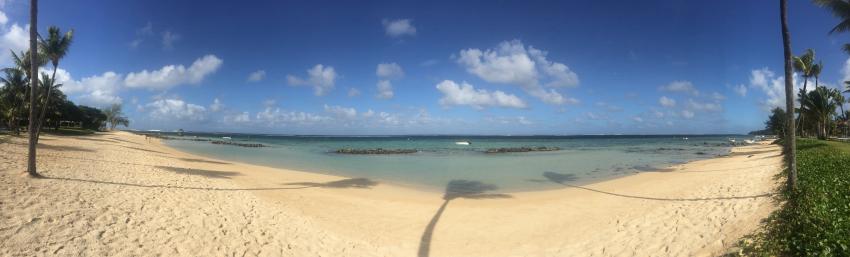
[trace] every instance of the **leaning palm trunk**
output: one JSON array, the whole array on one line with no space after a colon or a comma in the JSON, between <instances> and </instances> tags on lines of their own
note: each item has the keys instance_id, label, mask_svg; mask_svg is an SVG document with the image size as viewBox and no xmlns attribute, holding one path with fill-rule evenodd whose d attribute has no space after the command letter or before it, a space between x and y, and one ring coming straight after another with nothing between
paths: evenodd
<instances>
[{"instance_id":1,"label":"leaning palm trunk","mask_svg":"<svg viewBox=\"0 0 850 257\"><path fill-rule=\"evenodd\" d=\"M806 137L805 133L804 118L804 113L806 112L801 111L799 115L797 125L798 125L800 130L799 132L801 137ZM807 83L808 79L804 78L803 90L800 101L801 101L801 105L806 100L807 96L807 90L806 92L807 87Z\"/></svg>"},{"instance_id":2,"label":"leaning palm trunk","mask_svg":"<svg viewBox=\"0 0 850 257\"><path fill-rule=\"evenodd\" d=\"M40 132L44 122L46 111L47 113L47 107L49 104L51 94L53 85L47 85L47 90L42 109L40 113L39 122L36 131L36 142L37 144L39 138ZM53 70L50 83L55 83L55 79L56 71L58 67L58 63L54 63L53 68Z\"/></svg>"}]
</instances>

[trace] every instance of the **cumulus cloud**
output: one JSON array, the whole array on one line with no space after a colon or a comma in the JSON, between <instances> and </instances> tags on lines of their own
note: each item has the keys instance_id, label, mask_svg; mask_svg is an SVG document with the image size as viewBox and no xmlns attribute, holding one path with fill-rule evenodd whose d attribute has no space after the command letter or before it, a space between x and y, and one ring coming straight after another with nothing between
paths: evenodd
<instances>
[{"instance_id":1,"label":"cumulus cloud","mask_svg":"<svg viewBox=\"0 0 850 257\"><path fill-rule=\"evenodd\" d=\"M377 89L378 93L377 93L376 97L380 99L389 99L393 97L394 95L393 88L391 82L388 80L380 80L377 84Z\"/></svg>"},{"instance_id":2,"label":"cumulus cloud","mask_svg":"<svg viewBox=\"0 0 850 257\"><path fill-rule=\"evenodd\" d=\"M123 83L123 76L111 71L98 75L86 77L78 81L74 79L68 71L60 68L56 72L56 77L57 83L63 84L61 90L68 95L74 95L78 96L78 103L100 107L122 102L121 98L116 95L121 88ZM43 72L50 74L53 70L43 70Z\"/></svg>"},{"instance_id":3,"label":"cumulus cloud","mask_svg":"<svg viewBox=\"0 0 850 257\"><path fill-rule=\"evenodd\" d=\"M305 125L313 124L328 120L330 119L327 117L305 112L291 111L282 110L279 108L266 107L263 111L256 113L256 120L269 126Z\"/></svg>"},{"instance_id":4,"label":"cumulus cloud","mask_svg":"<svg viewBox=\"0 0 850 257\"><path fill-rule=\"evenodd\" d=\"M156 120L188 121L194 121L194 122L206 120L207 110L205 107L199 105L188 103L179 99L174 98L172 99L159 99L144 106L150 117Z\"/></svg>"},{"instance_id":5,"label":"cumulus cloud","mask_svg":"<svg viewBox=\"0 0 850 257\"><path fill-rule=\"evenodd\" d=\"M161 90L168 89L175 86L183 84L199 84L206 77L219 69L223 61L214 55L207 55L196 60L187 68L182 65L167 65L158 70L151 71L145 70L138 72L127 74L124 84L129 88L144 88L154 90Z\"/></svg>"},{"instance_id":6,"label":"cumulus cloud","mask_svg":"<svg viewBox=\"0 0 850 257\"><path fill-rule=\"evenodd\" d=\"M717 102L699 102L689 98L688 103L688 108L692 110L701 111L717 112L722 110L722 106Z\"/></svg>"},{"instance_id":7,"label":"cumulus cloud","mask_svg":"<svg viewBox=\"0 0 850 257\"><path fill-rule=\"evenodd\" d=\"M412 36L416 35L417 30L413 25L411 19L403 19L391 20L385 19L381 21L384 27L386 35L393 37Z\"/></svg>"},{"instance_id":8,"label":"cumulus cloud","mask_svg":"<svg viewBox=\"0 0 850 257\"><path fill-rule=\"evenodd\" d=\"M357 118L357 113L356 109L350 107L334 106L330 106L326 104L324 107L325 112L327 112L334 115L339 118L349 119L353 119Z\"/></svg>"},{"instance_id":9,"label":"cumulus cloud","mask_svg":"<svg viewBox=\"0 0 850 257\"><path fill-rule=\"evenodd\" d=\"M266 74L265 70L259 70L249 74L247 80L249 82L257 82L261 81L265 78Z\"/></svg>"},{"instance_id":10,"label":"cumulus cloud","mask_svg":"<svg viewBox=\"0 0 850 257\"><path fill-rule=\"evenodd\" d=\"M393 63L379 63L376 69L376 74L380 80L377 84L377 93L376 97L380 99L391 99L394 95L393 88L390 80L397 79L404 77L404 72L400 65Z\"/></svg>"},{"instance_id":11,"label":"cumulus cloud","mask_svg":"<svg viewBox=\"0 0 850 257\"><path fill-rule=\"evenodd\" d=\"M11 57L10 50L19 53L28 49L29 47L29 41L28 26L21 26L15 23L7 27L5 22L0 25L0 65L6 66L11 64Z\"/></svg>"},{"instance_id":12,"label":"cumulus cloud","mask_svg":"<svg viewBox=\"0 0 850 257\"><path fill-rule=\"evenodd\" d=\"M338 75L337 74L332 66L325 66L321 64L317 64L312 68L307 70L308 76L306 80L293 75L287 75L287 80L289 84L294 86L307 85L312 86L314 90L314 94L318 96L322 96L334 89L336 79Z\"/></svg>"},{"instance_id":13,"label":"cumulus cloud","mask_svg":"<svg viewBox=\"0 0 850 257\"><path fill-rule=\"evenodd\" d=\"M244 124L252 122L250 116L249 112L243 112L241 113L225 115L222 120L226 124Z\"/></svg>"},{"instance_id":14,"label":"cumulus cloud","mask_svg":"<svg viewBox=\"0 0 850 257\"><path fill-rule=\"evenodd\" d=\"M785 108L785 91L784 76L778 76L772 71L767 68L762 68L760 69L752 70L750 76L750 87L758 89L764 93L766 97L760 100L759 103L764 111L768 111L776 107ZM794 74L793 81L795 88L794 92L797 92L800 84Z\"/></svg>"},{"instance_id":15,"label":"cumulus cloud","mask_svg":"<svg viewBox=\"0 0 850 257\"><path fill-rule=\"evenodd\" d=\"M690 81L674 81L669 84L659 87L659 90L663 91L672 92L688 93L695 96L699 95L699 92L693 85Z\"/></svg>"},{"instance_id":16,"label":"cumulus cloud","mask_svg":"<svg viewBox=\"0 0 850 257\"><path fill-rule=\"evenodd\" d=\"M438 101L442 106L465 105L470 106L476 109L482 109L486 107L525 108L527 107L526 103L517 96L499 91L489 92L483 89L476 89L471 85L465 82L460 85L450 80L446 80L436 85L436 87L444 96Z\"/></svg>"},{"instance_id":17,"label":"cumulus cloud","mask_svg":"<svg viewBox=\"0 0 850 257\"><path fill-rule=\"evenodd\" d=\"M400 65L396 63L379 63L376 69L376 74L379 78L386 79L398 79L404 77L404 72Z\"/></svg>"},{"instance_id":18,"label":"cumulus cloud","mask_svg":"<svg viewBox=\"0 0 850 257\"><path fill-rule=\"evenodd\" d=\"M469 72L488 82L517 85L524 89L527 93L549 104L561 104L568 103L572 100L564 97L552 88L548 90L543 87L576 87L579 83L578 76L565 65L561 63L549 61L547 57L547 52L537 49L531 46L527 47L519 40L501 42L495 49L469 49L461 50L457 61Z\"/></svg>"},{"instance_id":19,"label":"cumulus cloud","mask_svg":"<svg viewBox=\"0 0 850 257\"><path fill-rule=\"evenodd\" d=\"M212 112L218 112L224 109L224 104L217 98L215 98L213 102L209 107L209 110Z\"/></svg>"},{"instance_id":20,"label":"cumulus cloud","mask_svg":"<svg viewBox=\"0 0 850 257\"><path fill-rule=\"evenodd\" d=\"M694 117L695 115L695 113L691 111L687 110L682 110L681 112L681 116L687 119L690 119Z\"/></svg>"},{"instance_id":21,"label":"cumulus cloud","mask_svg":"<svg viewBox=\"0 0 850 257\"><path fill-rule=\"evenodd\" d=\"M669 98L665 96L661 96L659 99L659 104L665 107L673 107L676 105L676 101L673 99Z\"/></svg>"}]
</instances>

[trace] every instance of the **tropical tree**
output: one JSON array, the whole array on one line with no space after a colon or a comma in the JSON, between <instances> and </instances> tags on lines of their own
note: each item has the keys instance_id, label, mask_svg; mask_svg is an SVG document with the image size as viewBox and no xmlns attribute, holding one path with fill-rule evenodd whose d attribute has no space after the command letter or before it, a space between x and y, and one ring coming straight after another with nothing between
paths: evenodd
<instances>
[{"instance_id":1,"label":"tropical tree","mask_svg":"<svg viewBox=\"0 0 850 257\"><path fill-rule=\"evenodd\" d=\"M765 123L765 129L770 132L774 134L784 138L785 134L786 126L786 113L784 109L777 107L771 110L771 114L768 119Z\"/></svg>"},{"instance_id":2,"label":"tropical tree","mask_svg":"<svg viewBox=\"0 0 850 257\"><path fill-rule=\"evenodd\" d=\"M30 101L31 105L29 113L29 119L28 130L29 134L28 147L28 157L27 172L32 177L39 177L36 165L37 130L36 109L34 105L37 98L38 79L36 75L38 69L38 65L30 65L29 80L30 78ZM38 0L30 0L30 50L32 54L30 56L30 63L34 64L38 63L37 55L38 57L37 30L37 6Z\"/></svg>"},{"instance_id":3,"label":"tropical tree","mask_svg":"<svg viewBox=\"0 0 850 257\"><path fill-rule=\"evenodd\" d=\"M839 23L830 30L829 34L845 32L850 31L850 1L846 0L813 0L814 3L823 7L831 11L833 15L839 19ZM850 55L850 44L844 44L842 49Z\"/></svg>"},{"instance_id":4,"label":"tropical tree","mask_svg":"<svg viewBox=\"0 0 850 257\"><path fill-rule=\"evenodd\" d=\"M58 27L52 26L48 28L48 36L46 39L42 38L39 45L41 51L47 59L52 64L53 68L52 74L48 80L52 83L45 84L46 94L43 98L42 108L36 133L40 133L46 112L51 99L51 94L54 88L58 88L62 84L54 85L56 73L58 68L59 62L68 52L73 38L73 29L64 34L63 35Z\"/></svg>"},{"instance_id":5,"label":"tropical tree","mask_svg":"<svg viewBox=\"0 0 850 257\"><path fill-rule=\"evenodd\" d=\"M801 89L801 93L802 97L799 101L803 101L806 96L805 92L807 92L807 83L809 79L813 76L816 68L819 74L821 67L814 63L815 57L815 52L811 49L807 49L805 53L799 56L792 57L793 66L795 70L799 72L803 78L803 88ZM802 127L800 132L802 136L805 136L805 129L801 126L804 122L804 114L800 113L798 120L798 124Z\"/></svg>"},{"instance_id":6,"label":"tropical tree","mask_svg":"<svg viewBox=\"0 0 850 257\"><path fill-rule=\"evenodd\" d=\"M129 126L129 120L125 117L123 113L121 104L114 104L109 107L103 110L103 113L106 117L106 121L108 124L110 130L114 130L118 125Z\"/></svg>"},{"instance_id":7,"label":"tropical tree","mask_svg":"<svg viewBox=\"0 0 850 257\"><path fill-rule=\"evenodd\" d=\"M790 36L787 19L787 0L780 0L780 11L781 33L783 41L784 69L785 90L788 127L787 134L784 142L788 173L788 182L789 186L792 190L796 190L797 186L796 153L795 131L794 112L794 104L792 68L792 58Z\"/></svg>"},{"instance_id":8,"label":"tropical tree","mask_svg":"<svg viewBox=\"0 0 850 257\"><path fill-rule=\"evenodd\" d=\"M7 121L7 127L11 129L14 133L18 133L18 126L21 119L21 112L23 108L28 90L28 82L26 79L25 72L16 68L8 68L3 69L4 77L0 78L0 82L5 85L0 90L0 104L3 108L2 117Z\"/></svg>"},{"instance_id":9,"label":"tropical tree","mask_svg":"<svg viewBox=\"0 0 850 257\"><path fill-rule=\"evenodd\" d=\"M816 87L816 89L811 92L807 93L807 96L801 105L801 113L805 113L816 122L817 136L820 139L826 139L828 135L827 128L831 120L832 115L834 114L838 106L836 102L836 96L841 94L837 90L824 87Z\"/></svg>"}]
</instances>

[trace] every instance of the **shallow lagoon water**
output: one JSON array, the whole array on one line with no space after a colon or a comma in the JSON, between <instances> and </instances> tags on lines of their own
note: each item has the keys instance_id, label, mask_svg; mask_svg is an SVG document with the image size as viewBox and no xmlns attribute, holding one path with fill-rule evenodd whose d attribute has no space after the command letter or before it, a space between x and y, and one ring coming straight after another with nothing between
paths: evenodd
<instances>
[{"instance_id":1,"label":"shallow lagoon water","mask_svg":"<svg viewBox=\"0 0 850 257\"><path fill-rule=\"evenodd\" d=\"M231 137L233 141L261 143L269 147L249 148L226 145L217 145L206 142L175 140L166 140L165 144L180 150L218 159L312 172L358 178L364 178L428 190L442 190L449 181L459 179L472 180L495 185L502 191L531 191L561 187L547 180L542 174L546 171L570 175L575 185L614 178L636 173L662 169L671 165L695 160L715 157L729 152L728 137L744 138L744 136L398 136L376 137L274 136L219 134L190 134L185 136L216 139L226 136ZM415 154L383 155L357 155L337 154L332 151L341 148L366 149L376 148L391 149L418 149ZM492 154L485 153L486 149L506 147L540 147L558 147L563 150L550 152L504 153ZM457 145L456 141L471 141L471 146Z\"/></svg>"}]
</instances>

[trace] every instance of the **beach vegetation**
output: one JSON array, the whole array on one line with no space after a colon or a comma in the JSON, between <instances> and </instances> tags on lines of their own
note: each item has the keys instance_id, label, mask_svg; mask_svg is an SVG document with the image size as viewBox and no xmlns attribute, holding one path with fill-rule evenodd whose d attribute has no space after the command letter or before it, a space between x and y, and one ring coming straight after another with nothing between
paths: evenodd
<instances>
[{"instance_id":1,"label":"beach vegetation","mask_svg":"<svg viewBox=\"0 0 850 257\"><path fill-rule=\"evenodd\" d=\"M798 166L799 178L797 190L784 189L778 197L783 206L765 220L765 229L742 240L743 254L749 256L847 256L850 252L850 143L809 139L799 139Z\"/></svg>"},{"instance_id":2,"label":"beach vegetation","mask_svg":"<svg viewBox=\"0 0 850 257\"><path fill-rule=\"evenodd\" d=\"M123 109L121 104L113 104L108 107L102 110L102 111L106 118L106 121L109 127L109 130L114 130L117 126L121 125L126 127L129 126L129 120L124 114L122 109Z\"/></svg>"}]
</instances>

